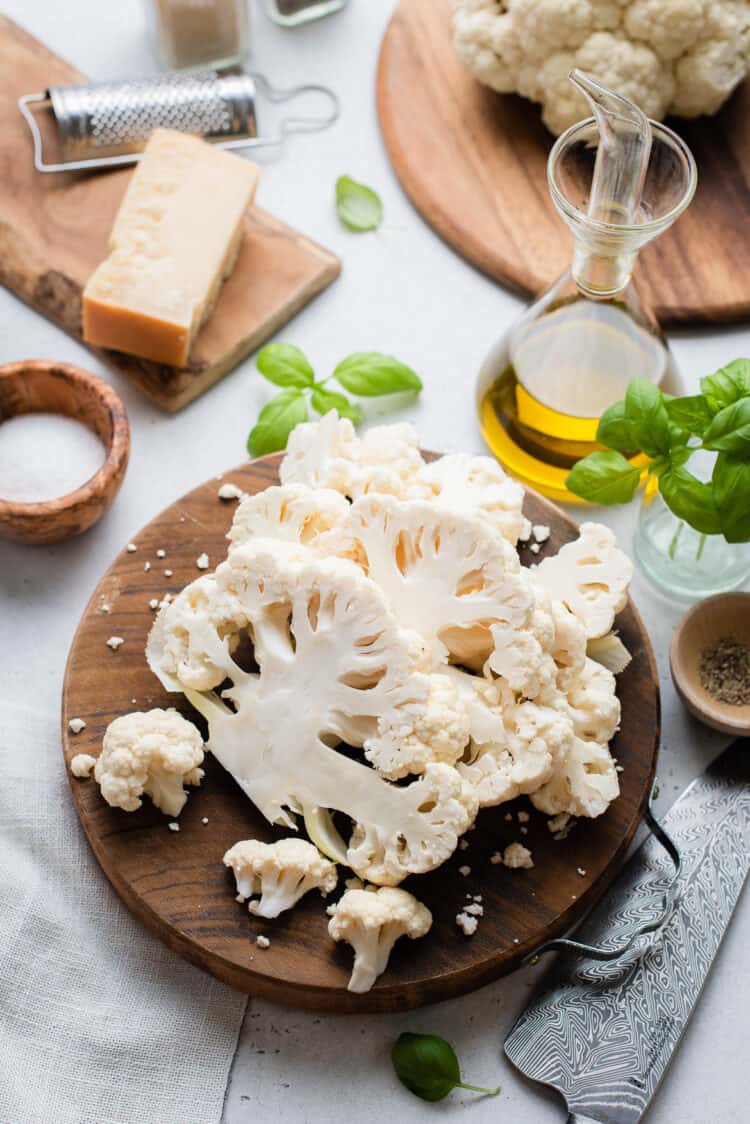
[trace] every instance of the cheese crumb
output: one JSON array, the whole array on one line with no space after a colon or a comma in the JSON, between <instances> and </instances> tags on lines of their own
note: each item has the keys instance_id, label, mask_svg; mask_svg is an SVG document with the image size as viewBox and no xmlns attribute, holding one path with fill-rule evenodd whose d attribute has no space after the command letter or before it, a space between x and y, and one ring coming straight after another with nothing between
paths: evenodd
<instances>
[{"instance_id":1,"label":"cheese crumb","mask_svg":"<svg viewBox=\"0 0 750 1124\"><path fill-rule=\"evenodd\" d=\"M208 569L209 565L209 560L208 556L204 551L196 560L196 567L200 570L204 570Z\"/></svg>"},{"instance_id":2,"label":"cheese crumb","mask_svg":"<svg viewBox=\"0 0 750 1124\"><path fill-rule=\"evenodd\" d=\"M175 821L171 821L168 825L169 830L173 832L180 832L180 824Z\"/></svg>"},{"instance_id":3,"label":"cheese crumb","mask_svg":"<svg viewBox=\"0 0 750 1124\"><path fill-rule=\"evenodd\" d=\"M124 638L114 635L106 641L106 644L111 650L116 651L122 646L124 642Z\"/></svg>"},{"instance_id":4,"label":"cheese crumb","mask_svg":"<svg viewBox=\"0 0 750 1124\"><path fill-rule=\"evenodd\" d=\"M464 911L456 915L456 924L466 936L473 936L477 930L478 924L478 919L470 915Z\"/></svg>"},{"instance_id":5,"label":"cheese crumb","mask_svg":"<svg viewBox=\"0 0 750 1124\"><path fill-rule=\"evenodd\" d=\"M152 610L157 610L159 607L159 600L156 598L152 598L149 602L149 608Z\"/></svg>"},{"instance_id":6,"label":"cheese crumb","mask_svg":"<svg viewBox=\"0 0 750 1124\"><path fill-rule=\"evenodd\" d=\"M547 541L550 537L550 529L548 525L536 524L532 526L532 533L537 543L542 543Z\"/></svg>"},{"instance_id":7,"label":"cheese crumb","mask_svg":"<svg viewBox=\"0 0 750 1124\"><path fill-rule=\"evenodd\" d=\"M519 823L528 823L530 820L530 814L527 812L522 810L517 813L517 818Z\"/></svg>"},{"instance_id":8,"label":"cheese crumb","mask_svg":"<svg viewBox=\"0 0 750 1124\"><path fill-rule=\"evenodd\" d=\"M129 542L126 548L127 552L132 553L136 552L137 548L136 544L132 542Z\"/></svg>"},{"instance_id":9,"label":"cheese crumb","mask_svg":"<svg viewBox=\"0 0 750 1124\"><path fill-rule=\"evenodd\" d=\"M86 723L83 719L75 717L70 720L68 724L68 728L72 734L79 734L82 730L86 728Z\"/></svg>"},{"instance_id":10,"label":"cheese crumb","mask_svg":"<svg viewBox=\"0 0 750 1124\"><path fill-rule=\"evenodd\" d=\"M150 571L151 567L151 563L147 560L144 565L144 572L148 573Z\"/></svg>"},{"instance_id":11,"label":"cheese crumb","mask_svg":"<svg viewBox=\"0 0 750 1124\"><path fill-rule=\"evenodd\" d=\"M78 778L88 778L96 763L96 758L87 754L76 754L71 761L71 771L74 776Z\"/></svg>"},{"instance_id":12,"label":"cheese crumb","mask_svg":"<svg viewBox=\"0 0 750 1124\"><path fill-rule=\"evenodd\" d=\"M259 948L264 949L269 948L271 943L270 939L262 934L259 934L256 938L256 944Z\"/></svg>"},{"instance_id":13,"label":"cheese crumb","mask_svg":"<svg viewBox=\"0 0 750 1124\"><path fill-rule=\"evenodd\" d=\"M491 864L495 865L502 864L503 860L502 854L496 850L491 856L490 860Z\"/></svg>"},{"instance_id":14,"label":"cheese crumb","mask_svg":"<svg viewBox=\"0 0 750 1124\"><path fill-rule=\"evenodd\" d=\"M506 847L503 853L503 862L505 866L511 869L529 869L534 867L531 852L519 842L513 842Z\"/></svg>"},{"instance_id":15,"label":"cheese crumb","mask_svg":"<svg viewBox=\"0 0 750 1124\"><path fill-rule=\"evenodd\" d=\"M461 876L466 877L471 874L471 867L467 865L460 866L458 871Z\"/></svg>"},{"instance_id":16,"label":"cheese crumb","mask_svg":"<svg viewBox=\"0 0 750 1124\"><path fill-rule=\"evenodd\" d=\"M166 550L162 548L156 549L156 558L162 559L166 557Z\"/></svg>"},{"instance_id":17,"label":"cheese crumb","mask_svg":"<svg viewBox=\"0 0 750 1124\"><path fill-rule=\"evenodd\" d=\"M165 569L164 574L165 577L170 578L173 576L173 571L170 569Z\"/></svg>"},{"instance_id":18,"label":"cheese crumb","mask_svg":"<svg viewBox=\"0 0 750 1124\"><path fill-rule=\"evenodd\" d=\"M238 500L242 498L244 493L236 485L229 483L224 483L218 490L217 494L219 499L226 501L234 500Z\"/></svg>"}]
</instances>

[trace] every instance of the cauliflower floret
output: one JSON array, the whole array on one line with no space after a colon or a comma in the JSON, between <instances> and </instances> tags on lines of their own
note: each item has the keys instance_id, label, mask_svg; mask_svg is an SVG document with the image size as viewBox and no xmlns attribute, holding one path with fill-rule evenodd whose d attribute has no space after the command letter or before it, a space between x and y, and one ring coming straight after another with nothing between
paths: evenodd
<instances>
[{"instance_id":1,"label":"cauliflower floret","mask_svg":"<svg viewBox=\"0 0 750 1124\"><path fill-rule=\"evenodd\" d=\"M371 428L360 440L349 419L340 419L334 409L317 422L298 425L290 436L285 457L280 468L281 484L298 483L321 489L332 489L352 499L368 493L383 493L401 496L427 494L426 487L418 483L417 474L424 463L419 450L416 431L410 425L401 424Z\"/></svg>"},{"instance_id":2,"label":"cauliflower floret","mask_svg":"<svg viewBox=\"0 0 750 1124\"><path fill-rule=\"evenodd\" d=\"M373 893L363 890L347 890L337 903L328 908L330 919L327 930L334 941L345 941L351 945L355 954L353 969L347 989L358 994L369 991L378 977L385 971L391 951L397 939L404 935L414 939L424 936L431 928L432 916L429 910L407 891L385 887Z\"/></svg>"},{"instance_id":3,"label":"cauliflower floret","mask_svg":"<svg viewBox=\"0 0 750 1124\"><path fill-rule=\"evenodd\" d=\"M377 823L357 823L352 834L347 855L348 866L362 879L380 885L396 885L411 873L424 873L443 864L455 850L460 836L465 833L474 821L478 808L478 800L473 788L453 767L438 763L427 765L423 777L398 790L406 807L402 829L390 830ZM419 817L430 828L411 839L403 829L411 817Z\"/></svg>"},{"instance_id":4,"label":"cauliflower floret","mask_svg":"<svg viewBox=\"0 0 750 1124\"><path fill-rule=\"evenodd\" d=\"M526 623L535 599L513 548L490 530L482 517L450 513L423 501L397 501L393 496L365 496L352 505L348 521L341 532L340 553L356 558L369 576L379 586L400 623L423 637L434 668L446 663L450 658L480 668L492 649L491 624L502 621L518 628Z\"/></svg>"},{"instance_id":5,"label":"cauliflower floret","mask_svg":"<svg viewBox=\"0 0 750 1124\"><path fill-rule=\"evenodd\" d=\"M595 818L604 813L609 805L619 794L619 784L614 762L606 745L575 737L573 743L547 783L531 795L532 803L540 810L551 816L564 812L577 816Z\"/></svg>"},{"instance_id":6,"label":"cauliflower floret","mask_svg":"<svg viewBox=\"0 0 750 1124\"><path fill-rule=\"evenodd\" d=\"M427 485L434 497L432 501L440 508L471 515L479 513L512 545L516 544L527 522L522 512L524 493L522 486L507 474L493 458L463 454L448 454L424 466L419 473L420 482Z\"/></svg>"},{"instance_id":7,"label":"cauliflower floret","mask_svg":"<svg viewBox=\"0 0 750 1124\"><path fill-rule=\"evenodd\" d=\"M552 132L559 133L590 114L586 102L568 80L569 72L576 66L637 103L650 118L661 119L669 112L690 116L716 112L750 68L750 4L736 0L504 0L453 0L453 30L456 53L481 82L502 93L517 92L542 104L542 119Z\"/></svg>"},{"instance_id":8,"label":"cauliflower floret","mask_svg":"<svg viewBox=\"0 0 750 1124\"><path fill-rule=\"evenodd\" d=\"M72 759L70 765L72 775L78 778L85 779L89 777L96 764L96 758L91 755L90 754L76 754Z\"/></svg>"},{"instance_id":9,"label":"cauliflower floret","mask_svg":"<svg viewBox=\"0 0 750 1124\"><path fill-rule=\"evenodd\" d=\"M104 799L112 806L131 812L141 807L143 794L148 795L157 807L171 817L179 816L188 798L183 785L198 786L202 778L203 744L199 731L176 710L153 709L147 712L135 712L118 717L108 726L103 739L102 751L96 762L94 774Z\"/></svg>"},{"instance_id":10,"label":"cauliflower floret","mask_svg":"<svg viewBox=\"0 0 750 1124\"><path fill-rule=\"evenodd\" d=\"M235 876L238 894L243 899L248 899L249 913L270 919L291 908L310 890L319 889L323 897L335 889L337 882L337 872L335 864L324 858L313 844L297 838L286 838L270 844L255 840L239 841L224 854L224 865L232 869Z\"/></svg>"},{"instance_id":11,"label":"cauliflower floret","mask_svg":"<svg viewBox=\"0 0 750 1124\"><path fill-rule=\"evenodd\" d=\"M185 587L174 600L162 603L149 635L146 648L147 662L167 690L181 690L184 685L198 691L208 690L218 685L225 675L211 656L235 650L241 630L247 626L247 620L232 592L217 587L215 575L208 574L198 578Z\"/></svg>"},{"instance_id":12,"label":"cauliflower floret","mask_svg":"<svg viewBox=\"0 0 750 1124\"><path fill-rule=\"evenodd\" d=\"M575 733L582 739L606 744L612 739L619 725L621 711L620 702L616 694L615 676L603 666L587 658L583 671L569 690L563 708L572 720Z\"/></svg>"},{"instance_id":13,"label":"cauliflower floret","mask_svg":"<svg viewBox=\"0 0 750 1124\"><path fill-rule=\"evenodd\" d=\"M584 630L580 623L562 602L551 599L544 589L535 587L535 606L527 629L515 629L503 624L491 626L494 647L487 661L485 670L503 678L511 689L529 699L535 699L557 688L564 689L581 673L586 657L586 639Z\"/></svg>"},{"instance_id":14,"label":"cauliflower floret","mask_svg":"<svg viewBox=\"0 0 750 1124\"><path fill-rule=\"evenodd\" d=\"M457 766L458 771L475 789L481 807L496 805L535 791L550 778L558 762L565 757L573 741L572 720L558 709L528 701L516 702L506 693L504 698L499 684L490 684L455 669L452 675L465 691L473 693L473 705L468 705L472 736L469 750Z\"/></svg>"},{"instance_id":15,"label":"cauliflower floret","mask_svg":"<svg viewBox=\"0 0 750 1124\"><path fill-rule=\"evenodd\" d=\"M462 753L469 739L469 720L465 708L451 679L438 673L427 675L415 674L407 684L404 699L378 717L376 734L365 739L363 743L365 756L382 775L392 781L410 774L422 774L429 762L443 762L452 766ZM410 686L414 680L416 691Z\"/></svg>"},{"instance_id":16,"label":"cauliflower floret","mask_svg":"<svg viewBox=\"0 0 750 1124\"><path fill-rule=\"evenodd\" d=\"M529 570L529 575L534 585L546 591L552 598L562 601L583 625L587 639L599 637L611 630L615 616L627 603L628 589L633 570L632 562L617 545L613 532L604 525L588 522L581 524L579 538L562 546L556 555L545 558L539 565Z\"/></svg>"},{"instance_id":17,"label":"cauliflower floret","mask_svg":"<svg viewBox=\"0 0 750 1124\"><path fill-rule=\"evenodd\" d=\"M507 846L504 850L502 858L503 864L510 869L530 869L534 867L534 864L531 851L519 842L513 842Z\"/></svg>"},{"instance_id":18,"label":"cauliflower floret","mask_svg":"<svg viewBox=\"0 0 750 1124\"><path fill-rule=\"evenodd\" d=\"M313 547L317 546L321 536L344 520L348 513L349 505L341 494L331 489L314 488L299 484L288 484L280 487L270 487L255 495L245 497L237 509L228 536L232 550L255 538L281 539Z\"/></svg>"}]
</instances>

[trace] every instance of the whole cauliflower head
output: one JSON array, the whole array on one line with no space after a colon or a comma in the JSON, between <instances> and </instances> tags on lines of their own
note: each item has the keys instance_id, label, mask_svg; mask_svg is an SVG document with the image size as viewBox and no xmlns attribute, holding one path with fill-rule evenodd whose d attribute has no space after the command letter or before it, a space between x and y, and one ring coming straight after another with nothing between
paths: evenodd
<instances>
[{"instance_id":1,"label":"whole cauliflower head","mask_svg":"<svg viewBox=\"0 0 750 1124\"><path fill-rule=\"evenodd\" d=\"M103 739L102 751L96 762L94 775L105 801L112 806L131 812L141 807L143 794L147 795L160 810L173 817L180 814L188 798L183 785L198 786L204 774L200 767L204 757L202 738L197 728L174 709L153 709L147 712L134 712L118 717L108 726Z\"/></svg>"},{"instance_id":2,"label":"whole cauliflower head","mask_svg":"<svg viewBox=\"0 0 750 1124\"><path fill-rule=\"evenodd\" d=\"M354 950L354 965L347 989L358 994L369 991L377 979L385 971L394 943L403 935L415 940L429 932L432 922L431 912L411 894L403 890L386 887L373 892L357 889L347 890L337 903L328 908L329 918L328 931L334 941L346 941Z\"/></svg>"},{"instance_id":3,"label":"whole cauliflower head","mask_svg":"<svg viewBox=\"0 0 750 1124\"><path fill-rule=\"evenodd\" d=\"M568 80L569 71L576 66L637 103L649 117L660 120L670 113L688 117L716 113L750 69L750 5L744 0L453 0L453 33L456 52L481 82L502 93L516 92L541 104L543 122L555 134L590 115L586 102Z\"/></svg>"},{"instance_id":4,"label":"whole cauliflower head","mask_svg":"<svg viewBox=\"0 0 750 1124\"><path fill-rule=\"evenodd\" d=\"M251 914L271 919L290 909L306 894L316 888L324 897L336 888L337 880L336 865L322 856L313 844L298 838L285 838L269 844L258 840L246 840L236 843L225 853L223 861L234 873L239 897L248 901L248 909Z\"/></svg>"}]
</instances>

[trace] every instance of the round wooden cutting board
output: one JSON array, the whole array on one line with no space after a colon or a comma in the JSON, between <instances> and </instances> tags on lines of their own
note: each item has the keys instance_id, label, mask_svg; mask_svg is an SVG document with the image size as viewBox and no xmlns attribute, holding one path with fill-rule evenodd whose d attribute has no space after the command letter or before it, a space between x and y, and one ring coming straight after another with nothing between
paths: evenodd
<instances>
[{"instance_id":1,"label":"round wooden cutting board","mask_svg":"<svg viewBox=\"0 0 750 1124\"><path fill-rule=\"evenodd\" d=\"M537 295L549 286L570 263L572 239L550 200L546 183L546 160L553 138L542 124L538 107L517 96L501 96L482 86L458 60L451 42L450 0L401 0L383 40L377 83L378 110L386 147L403 187L428 223L460 254L490 276L526 294ZM750 82L743 84L716 118L669 122L691 147L697 162L700 184L692 204L671 230L641 253L638 273L640 289L663 323L721 322L750 316L750 256L747 252L747 233L750 228Z\"/></svg>"},{"instance_id":2,"label":"round wooden cutting board","mask_svg":"<svg viewBox=\"0 0 750 1124\"><path fill-rule=\"evenodd\" d=\"M94 780L69 780L85 833L107 877L133 913L179 954L239 989L296 1006L346 1012L403 1010L468 992L514 969L541 941L568 928L606 888L640 820L654 772L659 732L659 692L648 637L634 608L630 604L618 617L618 628L634 659L619 681L623 723L612 749L623 766L621 796L601 819L579 822L565 841L554 841L542 816L525 799L481 813L464 849L437 871L406 883L433 910L434 927L424 940L398 942L387 971L369 994L358 996L347 992L352 950L329 940L324 901L314 892L276 921L263 922L236 901L232 878L221 862L226 849L242 838L279 838L233 781L208 754L204 783L192 791L175 833L168 828L169 817L156 810L147 798L138 813L126 813L104 804ZM135 539L135 553L123 550L98 585L84 613L70 651L63 692L62 731L66 763L78 752L98 754L107 724L125 712L176 705L193 719L197 717L181 696L168 696L146 665L143 647L154 616L148 601L178 591L197 576L196 558L206 550L213 569L227 552L225 539L236 505L218 500L215 478L182 498L149 523ZM552 529L540 558L576 536L576 525L545 499L527 493L525 514ZM278 455L241 466L223 477L251 494L277 482ZM490 863L491 855L517 839L530 847L536 864L532 870L512 870ZM454 921L468 894L482 894L484 916L474 937L463 937ZM527 836L505 816L522 808L532 812ZM87 727L77 736L67 730L70 718L84 718ZM271 947L262 951L254 941L259 932L271 937ZM105 643L114 634L125 640L115 653ZM538 559L524 551L521 558L527 564ZM472 869L467 877L458 872L465 864Z\"/></svg>"}]
</instances>

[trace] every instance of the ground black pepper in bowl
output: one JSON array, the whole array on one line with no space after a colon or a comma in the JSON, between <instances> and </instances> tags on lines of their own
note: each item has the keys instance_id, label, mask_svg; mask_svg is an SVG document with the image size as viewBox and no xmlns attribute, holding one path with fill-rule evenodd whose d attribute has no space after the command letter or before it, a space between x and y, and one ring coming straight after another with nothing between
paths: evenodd
<instances>
[{"instance_id":1,"label":"ground black pepper in bowl","mask_svg":"<svg viewBox=\"0 0 750 1124\"><path fill-rule=\"evenodd\" d=\"M750 704L750 645L729 635L720 639L713 647L705 649L701 654L700 669L700 681L704 689L717 700L728 705L744 706Z\"/></svg>"}]
</instances>

